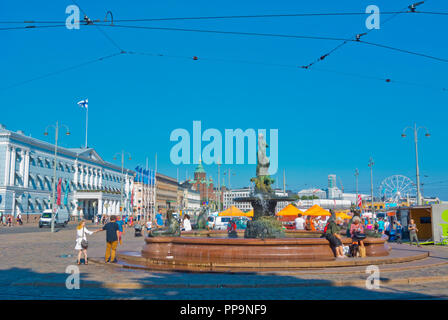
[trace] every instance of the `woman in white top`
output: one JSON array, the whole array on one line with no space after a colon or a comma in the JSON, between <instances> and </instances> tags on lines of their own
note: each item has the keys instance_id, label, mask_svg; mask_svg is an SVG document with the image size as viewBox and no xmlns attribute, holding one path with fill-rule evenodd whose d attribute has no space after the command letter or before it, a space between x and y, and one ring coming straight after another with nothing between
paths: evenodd
<instances>
[{"instance_id":1,"label":"woman in white top","mask_svg":"<svg viewBox=\"0 0 448 320\"><path fill-rule=\"evenodd\" d=\"M83 247L82 244L82 240L88 241L87 240L86 236L87 234L91 235L99 230L93 231L94 232L88 230L85 226L85 221L83 220L82 219L77 227L77 236L76 241L75 250L78 250L78 255L77 262L78 266L80 263L81 255L84 254L84 264L88 265L87 247Z\"/></svg>"},{"instance_id":2,"label":"woman in white top","mask_svg":"<svg viewBox=\"0 0 448 320\"><path fill-rule=\"evenodd\" d=\"M183 222L184 230L185 231L190 231L192 230L191 223L189 217L189 215L187 214L185 214Z\"/></svg>"}]
</instances>

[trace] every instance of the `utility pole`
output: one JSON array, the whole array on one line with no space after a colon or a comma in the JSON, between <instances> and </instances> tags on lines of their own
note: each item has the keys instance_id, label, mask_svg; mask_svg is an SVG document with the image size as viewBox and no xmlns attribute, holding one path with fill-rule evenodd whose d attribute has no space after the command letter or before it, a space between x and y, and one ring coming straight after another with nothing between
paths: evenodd
<instances>
[{"instance_id":1,"label":"utility pole","mask_svg":"<svg viewBox=\"0 0 448 320\"><path fill-rule=\"evenodd\" d=\"M375 211L374 205L373 188L373 169L374 163L372 158L371 156L368 165L370 169L371 173L371 204L372 218Z\"/></svg>"},{"instance_id":2,"label":"utility pole","mask_svg":"<svg viewBox=\"0 0 448 320\"><path fill-rule=\"evenodd\" d=\"M132 160L131 155L123 150L122 149L121 156L121 176L120 180L121 184L120 201L120 213L119 213L121 216L121 212L124 211L123 200L123 195L124 169L125 154L126 152L129 156L129 160ZM113 159L116 160L117 158L116 156L120 154L118 153L116 154L115 154Z\"/></svg>"},{"instance_id":3,"label":"utility pole","mask_svg":"<svg viewBox=\"0 0 448 320\"><path fill-rule=\"evenodd\" d=\"M286 180L285 175L285 168L283 171L283 193L287 192L286 191L286 182L285 178Z\"/></svg>"},{"instance_id":4,"label":"utility pole","mask_svg":"<svg viewBox=\"0 0 448 320\"><path fill-rule=\"evenodd\" d=\"M221 211L221 194L220 177L220 168L221 164L219 162L217 163L218 169L218 212Z\"/></svg>"},{"instance_id":5,"label":"utility pole","mask_svg":"<svg viewBox=\"0 0 448 320\"><path fill-rule=\"evenodd\" d=\"M355 170L355 177L356 193L356 198L355 200L356 208L358 208L358 180L359 172L357 168Z\"/></svg>"},{"instance_id":6,"label":"utility pole","mask_svg":"<svg viewBox=\"0 0 448 320\"><path fill-rule=\"evenodd\" d=\"M59 124L57 120L55 126L51 125L47 127L44 133L45 136L48 136L48 128L52 126L55 130L55 139L54 164L52 189L51 210L51 232L54 233L55 223L56 206L56 182L57 176L56 178L57 158L58 139L59 133ZM70 135L70 132L68 127L64 125L63 125L66 129L66 135Z\"/></svg>"},{"instance_id":7,"label":"utility pole","mask_svg":"<svg viewBox=\"0 0 448 320\"><path fill-rule=\"evenodd\" d=\"M417 194L417 205L421 205L422 203L421 193L420 186L421 188L420 181L419 167L418 158L418 132L421 128L422 129L426 130L425 136L429 138L430 135L427 128L423 127L417 127L416 123L414 123L414 127L406 127L403 131L402 135L401 135L403 138L406 137L405 130L409 129L413 130L414 136L415 149L416 167L416 174Z\"/></svg>"}]
</instances>

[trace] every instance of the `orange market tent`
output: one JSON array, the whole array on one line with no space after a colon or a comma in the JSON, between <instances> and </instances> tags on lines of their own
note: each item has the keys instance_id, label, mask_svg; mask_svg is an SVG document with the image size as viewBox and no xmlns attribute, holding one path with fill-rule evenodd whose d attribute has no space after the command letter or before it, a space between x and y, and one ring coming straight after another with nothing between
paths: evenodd
<instances>
[{"instance_id":1,"label":"orange market tent","mask_svg":"<svg viewBox=\"0 0 448 320\"><path fill-rule=\"evenodd\" d=\"M246 216L246 214L239 209L234 206L232 206L227 209L223 211L218 214L220 216Z\"/></svg>"},{"instance_id":2,"label":"orange market tent","mask_svg":"<svg viewBox=\"0 0 448 320\"><path fill-rule=\"evenodd\" d=\"M317 205L318 204L314 205L303 213L303 215L308 216L331 216L330 212Z\"/></svg>"},{"instance_id":3,"label":"orange market tent","mask_svg":"<svg viewBox=\"0 0 448 320\"><path fill-rule=\"evenodd\" d=\"M277 213L277 216L293 216L298 217L296 216L300 213L303 214L303 212L292 204L288 204L286 207Z\"/></svg>"},{"instance_id":4,"label":"orange market tent","mask_svg":"<svg viewBox=\"0 0 448 320\"><path fill-rule=\"evenodd\" d=\"M253 217L254 213L253 209L249 211L243 214L245 214L245 216L249 217Z\"/></svg>"},{"instance_id":5,"label":"orange market tent","mask_svg":"<svg viewBox=\"0 0 448 320\"><path fill-rule=\"evenodd\" d=\"M339 217L343 219L352 219L352 216L351 216L344 212L337 212L336 215L336 217Z\"/></svg>"}]
</instances>

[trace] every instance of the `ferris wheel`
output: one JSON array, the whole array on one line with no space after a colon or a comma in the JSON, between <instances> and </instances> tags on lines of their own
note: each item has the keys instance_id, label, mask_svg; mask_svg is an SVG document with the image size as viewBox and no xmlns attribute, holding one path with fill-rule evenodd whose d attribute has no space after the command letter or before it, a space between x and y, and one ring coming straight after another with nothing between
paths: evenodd
<instances>
[{"instance_id":1,"label":"ferris wheel","mask_svg":"<svg viewBox=\"0 0 448 320\"><path fill-rule=\"evenodd\" d=\"M393 175L383 180L380 186L380 194L382 199L387 202L398 203L402 199L409 197L415 197L416 193L416 189L415 184L411 179L405 176L401 175Z\"/></svg>"}]
</instances>

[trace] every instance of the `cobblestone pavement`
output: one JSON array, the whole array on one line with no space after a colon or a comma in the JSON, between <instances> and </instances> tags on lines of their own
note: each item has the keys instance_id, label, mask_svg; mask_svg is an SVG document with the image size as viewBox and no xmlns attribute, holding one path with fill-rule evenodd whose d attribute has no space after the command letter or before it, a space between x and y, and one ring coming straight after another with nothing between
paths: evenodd
<instances>
[{"instance_id":1,"label":"cobblestone pavement","mask_svg":"<svg viewBox=\"0 0 448 320\"><path fill-rule=\"evenodd\" d=\"M431 255L447 263L423 268L417 264L396 264L413 267L393 270L380 266L381 278L379 289L368 290L364 284L368 276L361 268L344 268L342 273L328 272L328 270L306 272L258 273L231 274L219 273L190 273L142 271L118 268L114 265L92 264L80 266L80 290L68 290L65 285L67 277L66 268L71 265L76 265L75 240L75 230L62 229L57 233L44 232L14 233L0 234L0 299L194 299L216 299L220 300L241 299L385 299L448 299L448 293L448 248L431 248ZM89 237L89 257L102 258L105 248L105 233L98 233ZM127 229L124 238L124 245L117 249L139 251L143 245L143 238L135 238L133 229ZM420 279L424 277L432 277L431 282L406 283L410 279ZM99 227L88 225L89 229L93 230ZM401 245L412 250L408 245Z\"/></svg>"}]
</instances>

